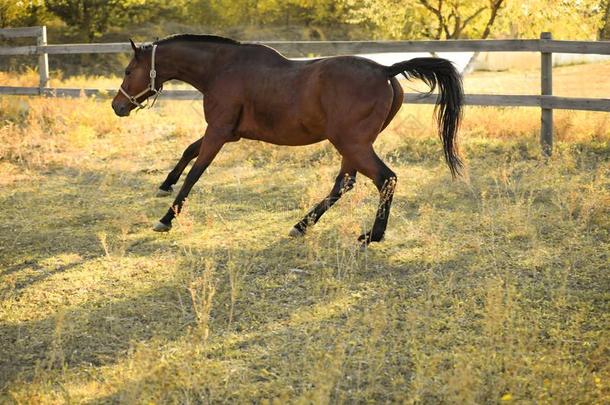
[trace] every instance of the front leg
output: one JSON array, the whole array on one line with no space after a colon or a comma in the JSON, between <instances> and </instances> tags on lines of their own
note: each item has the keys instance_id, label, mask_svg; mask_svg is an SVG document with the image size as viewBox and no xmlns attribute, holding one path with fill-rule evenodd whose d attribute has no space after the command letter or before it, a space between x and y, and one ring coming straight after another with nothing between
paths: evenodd
<instances>
[{"instance_id":1,"label":"front leg","mask_svg":"<svg viewBox=\"0 0 610 405\"><path fill-rule=\"evenodd\" d=\"M166 179L159 188L156 195L159 197L163 197L171 195L172 191L172 186L177 183L184 170L189 163L199 155L203 138L200 139L188 146L183 153L181 158L173 170L168 175Z\"/></svg>"},{"instance_id":2,"label":"front leg","mask_svg":"<svg viewBox=\"0 0 610 405\"><path fill-rule=\"evenodd\" d=\"M184 202L192 188L226 142L230 141L232 136L232 128L228 127L217 127L209 125L201 142L198 157L187 175L183 185L173 203L165 215L155 225L153 230L159 232L166 232L170 230L172 226L172 221L181 210Z\"/></svg>"}]
</instances>

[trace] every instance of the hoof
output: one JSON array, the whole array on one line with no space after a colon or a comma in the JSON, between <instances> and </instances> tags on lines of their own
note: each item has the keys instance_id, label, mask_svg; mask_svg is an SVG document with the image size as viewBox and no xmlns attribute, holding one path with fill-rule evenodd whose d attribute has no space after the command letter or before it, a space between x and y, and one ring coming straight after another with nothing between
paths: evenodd
<instances>
[{"instance_id":1,"label":"hoof","mask_svg":"<svg viewBox=\"0 0 610 405\"><path fill-rule=\"evenodd\" d=\"M160 188L157 191L155 195L157 197L163 197L170 196L173 192L173 188L171 187L170 186L169 190L164 190Z\"/></svg>"},{"instance_id":2,"label":"hoof","mask_svg":"<svg viewBox=\"0 0 610 405\"><path fill-rule=\"evenodd\" d=\"M370 232L365 233L367 234L363 234L358 237L358 242L360 242L365 247L374 242L379 242L383 241L385 235L377 236L378 235L373 235L372 236Z\"/></svg>"},{"instance_id":3,"label":"hoof","mask_svg":"<svg viewBox=\"0 0 610 405\"><path fill-rule=\"evenodd\" d=\"M290 237L296 238L304 236L304 232L303 232L295 227L294 227L290 230L289 234L289 238Z\"/></svg>"},{"instance_id":4,"label":"hoof","mask_svg":"<svg viewBox=\"0 0 610 405\"><path fill-rule=\"evenodd\" d=\"M169 225L167 225L159 221L153 226L153 231L158 232L168 232L171 228L171 224Z\"/></svg>"}]
</instances>

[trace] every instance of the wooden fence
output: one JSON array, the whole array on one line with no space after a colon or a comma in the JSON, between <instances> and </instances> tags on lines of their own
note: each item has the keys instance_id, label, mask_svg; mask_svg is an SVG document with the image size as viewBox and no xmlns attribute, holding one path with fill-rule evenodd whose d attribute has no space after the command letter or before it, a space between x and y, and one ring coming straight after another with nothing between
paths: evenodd
<instances>
[{"instance_id":1,"label":"wooden fence","mask_svg":"<svg viewBox=\"0 0 610 405\"><path fill-rule=\"evenodd\" d=\"M562 109L598 111L610 112L610 99L575 98L553 96L552 75L552 53L597 54L610 55L610 41L563 41L553 40L550 33L542 33L540 39L520 40L457 40L433 41L252 41L270 46L290 57L306 56L312 54L326 56L344 54L354 54L396 52L534 52L541 53L541 88L540 95L502 95L466 94L465 101L466 105L524 107L537 107L541 109L541 131L540 140L543 153L549 156L552 152L553 138L553 109ZM33 27L0 29L0 38L18 38L29 37L38 39L36 45L12 47L0 47L0 56L19 55L38 55L39 87L22 87L0 86L0 94L35 96L39 95L59 97L99 96L103 97L114 94L116 90L61 88L47 88L49 78L48 55L95 53L120 53L131 52L130 43L71 44L47 45L46 27ZM161 97L169 99L186 100L201 98L202 94L193 90L166 90ZM404 102L420 104L435 104L436 95L405 94Z\"/></svg>"}]
</instances>

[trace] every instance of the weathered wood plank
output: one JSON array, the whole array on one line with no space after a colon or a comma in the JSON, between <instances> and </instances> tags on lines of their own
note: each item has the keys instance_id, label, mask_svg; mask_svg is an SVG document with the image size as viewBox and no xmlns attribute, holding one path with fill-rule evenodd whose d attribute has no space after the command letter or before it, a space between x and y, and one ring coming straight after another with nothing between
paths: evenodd
<instances>
[{"instance_id":1,"label":"weathered wood plank","mask_svg":"<svg viewBox=\"0 0 610 405\"><path fill-rule=\"evenodd\" d=\"M165 90L161 93L160 98L164 98L174 100L203 100L203 94L196 90Z\"/></svg>"},{"instance_id":2,"label":"weathered wood plank","mask_svg":"<svg viewBox=\"0 0 610 405\"><path fill-rule=\"evenodd\" d=\"M533 95L496 95L474 94L472 95L465 95L465 104L468 105L487 106L510 107L539 107L540 105L539 96Z\"/></svg>"},{"instance_id":3,"label":"weathered wood plank","mask_svg":"<svg viewBox=\"0 0 610 405\"><path fill-rule=\"evenodd\" d=\"M552 154L553 144L553 109L542 106L541 115L541 124L540 143L544 155L549 156ZM545 51L541 52L541 96L552 96L553 92L552 70L553 68L552 57L552 53ZM542 43L552 39L552 36L550 32L543 32L540 37Z\"/></svg>"},{"instance_id":4,"label":"weathered wood plank","mask_svg":"<svg viewBox=\"0 0 610 405\"><path fill-rule=\"evenodd\" d=\"M0 56L21 55L35 55L37 52L37 46L28 46L10 47L2 46L0 49Z\"/></svg>"},{"instance_id":5,"label":"weathered wood plank","mask_svg":"<svg viewBox=\"0 0 610 405\"><path fill-rule=\"evenodd\" d=\"M25 96L39 95L39 88L25 87L4 86L0 86L0 94L11 95L27 95Z\"/></svg>"},{"instance_id":6,"label":"weathered wood plank","mask_svg":"<svg viewBox=\"0 0 610 405\"><path fill-rule=\"evenodd\" d=\"M601 111L610 112L610 99L595 99L529 95L504 95L466 94L465 99L465 105L478 106L519 107L541 107L557 109ZM101 98L115 97L117 89L88 89L66 88L48 88L43 90L43 94L48 96L67 97L95 96ZM166 90L160 95L160 100L199 100L203 98L202 94L195 90ZM426 95L415 93L406 93L403 103L414 104L436 104L436 94ZM0 86L0 94L11 95L17 95L38 96L39 88Z\"/></svg>"},{"instance_id":7,"label":"weathered wood plank","mask_svg":"<svg viewBox=\"0 0 610 405\"><path fill-rule=\"evenodd\" d=\"M0 38L13 38L34 37L38 37L42 31L43 27L38 26L36 27L28 27L8 28L4 28L0 29Z\"/></svg>"},{"instance_id":8,"label":"weathered wood plank","mask_svg":"<svg viewBox=\"0 0 610 405\"><path fill-rule=\"evenodd\" d=\"M575 98L569 97L526 95L497 95L475 94L467 94L465 97L465 104L475 106L493 106L516 107L533 107L555 109L577 110L610 112L610 99ZM404 103L415 104L435 104L437 95L433 94L430 95L414 93L406 93L404 99Z\"/></svg>"},{"instance_id":9,"label":"weathered wood plank","mask_svg":"<svg viewBox=\"0 0 610 405\"><path fill-rule=\"evenodd\" d=\"M92 97L107 98L113 96L116 92L116 90L90 89L66 88L45 88L41 93L45 96L52 97L57 97L76 98L85 96L86 97Z\"/></svg>"},{"instance_id":10,"label":"weathered wood plank","mask_svg":"<svg viewBox=\"0 0 610 405\"><path fill-rule=\"evenodd\" d=\"M271 47L289 56L321 55L328 56L332 55L395 52L462 52L466 51L509 52L539 51L538 40L450 40L448 41L315 41L267 41L249 42L263 44ZM99 43L97 44L67 44L39 46L36 50L29 47L8 48L4 47L0 48L0 55L41 53L56 54L109 53L132 52L129 43Z\"/></svg>"},{"instance_id":11,"label":"weathered wood plank","mask_svg":"<svg viewBox=\"0 0 610 405\"><path fill-rule=\"evenodd\" d=\"M46 87L48 83L49 77L49 70L48 55L45 53L41 53L39 56L39 61L38 65L39 69L39 88L42 89ZM40 34L37 38L37 45L42 46L47 45L47 33L46 26L43 26L41 30Z\"/></svg>"},{"instance_id":12,"label":"weathered wood plank","mask_svg":"<svg viewBox=\"0 0 610 405\"><path fill-rule=\"evenodd\" d=\"M540 51L548 53L564 53L587 54L595 54L610 55L610 41L569 41L547 40L542 40L540 46Z\"/></svg>"},{"instance_id":13,"label":"weathered wood plank","mask_svg":"<svg viewBox=\"0 0 610 405\"><path fill-rule=\"evenodd\" d=\"M521 107L540 107L540 97L535 95L497 95L475 94L467 94L464 101L466 105L487 106L498 106ZM437 99L437 94L430 94L406 93L404 99L404 103L417 104L435 104Z\"/></svg>"},{"instance_id":14,"label":"weathered wood plank","mask_svg":"<svg viewBox=\"0 0 610 405\"><path fill-rule=\"evenodd\" d=\"M92 96L102 98L114 97L118 89L93 89L87 88L83 89L75 88L46 88L42 90L42 94L46 96L61 97L67 97L72 98L84 96L90 97ZM193 100L202 99L203 95L199 92L195 90L166 90L161 93L160 98L171 100ZM15 95L36 96L41 94L38 88L26 87L0 86L0 94L11 95Z\"/></svg>"},{"instance_id":15,"label":"weathered wood plank","mask_svg":"<svg viewBox=\"0 0 610 405\"><path fill-rule=\"evenodd\" d=\"M259 43L269 46L289 55L297 54L304 55L310 54L325 55L353 54L395 52L461 52L478 51L497 52L501 51L506 52L539 51L538 40L446 40L444 41L255 41L249 43Z\"/></svg>"},{"instance_id":16,"label":"weathered wood plank","mask_svg":"<svg viewBox=\"0 0 610 405\"><path fill-rule=\"evenodd\" d=\"M325 56L347 54L381 53L388 52L536 52L578 53L583 54L610 54L610 41L591 42L581 41L555 41L549 40L541 42L537 40L448 40L446 41L302 41L289 42L285 41L267 41L249 42L267 45L289 56L297 56L320 55ZM132 51L129 43L100 43L98 44L64 44L58 45L11 47L0 47L0 55L28 55L36 53L59 54L104 53L127 53Z\"/></svg>"},{"instance_id":17,"label":"weathered wood plank","mask_svg":"<svg viewBox=\"0 0 610 405\"><path fill-rule=\"evenodd\" d=\"M133 52L129 43L93 43L91 44L72 44L50 45L38 47L38 52L50 54L72 54L95 53L112 53Z\"/></svg>"},{"instance_id":18,"label":"weathered wood plank","mask_svg":"<svg viewBox=\"0 0 610 405\"><path fill-rule=\"evenodd\" d=\"M557 109L578 110L591 111L610 112L610 99L573 98L571 97L545 96L540 96L541 102L541 107L551 109Z\"/></svg>"}]
</instances>

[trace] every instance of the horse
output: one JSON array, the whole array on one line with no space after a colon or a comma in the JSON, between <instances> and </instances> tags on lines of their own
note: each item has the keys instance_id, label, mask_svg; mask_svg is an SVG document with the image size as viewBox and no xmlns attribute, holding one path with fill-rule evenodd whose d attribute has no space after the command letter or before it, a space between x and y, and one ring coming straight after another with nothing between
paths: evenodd
<instances>
[{"instance_id":1,"label":"horse","mask_svg":"<svg viewBox=\"0 0 610 405\"><path fill-rule=\"evenodd\" d=\"M373 181L381 197L372 228L358 237L363 246L383 240L398 176L375 153L373 145L379 134L388 126L403 104L404 91L395 76L402 74L407 79L415 78L423 81L433 90L439 87L435 111L445 159L453 178L461 174L463 164L458 152L456 138L462 114L463 94L461 76L449 60L431 57L415 58L388 66L357 56L338 56L308 60L289 60L272 48L258 44L249 44L222 37L210 35L180 34L138 46L130 39L133 56L125 70L124 78L111 105L118 117L127 117L132 110L144 108L153 96L153 104L167 80L179 80L190 84L204 95L203 106L207 126L202 137L187 147L176 165L159 187L157 196L169 196L188 163L196 159L173 203L163 217L152 227L155 232L168 232L171 228L173 219L179 214L190 191L224 145L244 138L278 145L299 146L329 141L343 158L331 192L290 229L289 235L293 237L303 236L309 228L355 184L356 174L360 173Z\"/></svg>"}]
</instances>

